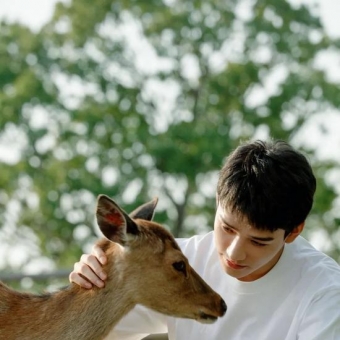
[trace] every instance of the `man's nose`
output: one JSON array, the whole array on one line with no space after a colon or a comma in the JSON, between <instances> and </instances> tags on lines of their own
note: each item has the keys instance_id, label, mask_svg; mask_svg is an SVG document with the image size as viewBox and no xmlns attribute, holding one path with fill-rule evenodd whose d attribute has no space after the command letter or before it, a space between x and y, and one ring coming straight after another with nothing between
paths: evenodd
<instances>
[{"instance_id":1,"label":"man's nose","mask_svg":"<svg viewBox=\"0 0 340 340\"><path fill-rule=\"evenodd\" d=\"M246 253L244 247L244 243L240 239L239 237L235 237L227 249L227 253L228 259L232 261L237 262L243 261L246 257Z\"/></svg>"}]
</instances>

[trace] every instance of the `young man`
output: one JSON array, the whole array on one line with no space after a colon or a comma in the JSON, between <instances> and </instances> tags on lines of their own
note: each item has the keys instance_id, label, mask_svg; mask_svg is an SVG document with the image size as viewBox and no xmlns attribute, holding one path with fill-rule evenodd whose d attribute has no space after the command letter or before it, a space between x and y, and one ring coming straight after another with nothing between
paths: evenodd
<instances>
[{"instance_id":1,"label":"young man","mask_svg":"<svg viewBox=\"0 0 340 340\"><path fill-rule=\"evenodd\" d=\"M213 288L222 295L228 306L227 314L212 325L205 325L191 320L170 318L156 313L139 306L124 318L107 339L142 339L146 334L168 332L170 340L249 340L340 340L340 267L335 261L312 247L300 234L304 228L305 220L312 207L316 183L311 167L304 156L283 141L269 142L254 141L240 146L229 156L220 172L216 195L217 207L213 232L185 239L179 239L178 243L194 268ZM100 263L104 263L106 259L102 251L96 247L91 255L83 255L81 262L75 264L74 270L70 275L70 280L85 287L91 287L89 281L100 286L104 284L100 277L104 278Z\"/></svg>"}]
</instances>

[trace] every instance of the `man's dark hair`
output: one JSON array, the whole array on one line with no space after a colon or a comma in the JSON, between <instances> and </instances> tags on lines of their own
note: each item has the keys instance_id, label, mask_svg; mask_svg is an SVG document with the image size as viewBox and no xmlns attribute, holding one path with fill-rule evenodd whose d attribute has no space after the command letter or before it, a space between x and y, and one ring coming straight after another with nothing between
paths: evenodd
<instances>
[{"instance_id":1,"label":"man's dark hair","mask_svg":"<svg viewBox=\"0 0 340 340\"><path fill-rule=\"evenodd\" d=\"M249 223L258 229L274 231L278 229L284 229L287 234L304 221L312 208L314 195L316 187L316 180L310 165L305 156L293 149L290 145L283 141L256 141L240 145L230 154L220 172L217 188L217 202L224 208L240 214L248 219Z\"/></svg>"}]
</instances>

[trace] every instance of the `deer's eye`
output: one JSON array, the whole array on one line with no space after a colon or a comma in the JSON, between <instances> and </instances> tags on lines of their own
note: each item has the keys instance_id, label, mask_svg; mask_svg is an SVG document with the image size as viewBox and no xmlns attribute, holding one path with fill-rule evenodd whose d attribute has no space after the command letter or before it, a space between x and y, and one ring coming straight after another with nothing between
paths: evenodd
<instances>
[{"instance_id":1,"label":"deer's eye","mask_svg":"<svg viewBox=\"0 0 340 340\"><path fill-rule=\"evenodd\" d=\"M173 263L173 265L174 269L180 272L184 272L182 273L186 274L186 266L184 261L180 261Z\"/></svg>"}]
</instances>

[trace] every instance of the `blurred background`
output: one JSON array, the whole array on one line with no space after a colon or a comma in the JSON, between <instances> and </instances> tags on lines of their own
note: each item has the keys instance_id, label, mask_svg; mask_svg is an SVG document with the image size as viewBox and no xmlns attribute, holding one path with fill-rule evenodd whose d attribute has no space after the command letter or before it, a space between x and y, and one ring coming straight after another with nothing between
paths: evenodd
<instances>
[{"instance_id":1,"label":"blurred background","mask_svg":"<svg viewBox=\"0 0 340 340\"><path fill-rule=\"evenodd\" d=\"M312 163L318 182L315 203L304 234L314 245L340 262L340 94L340 24L336 16L340 11L340 1L213 0L209 1L149 0L90 0L0 0L0 279L17 288L35 291L55 288L67 283L68 274L83 252L88 252L99 235L94 214L97 194L112 196L127 212L155 196L160 197L155 220L162 223L179 238L212 230L215 204L215 188L218 172L226 155L242 141L249 139L284 139L302 151Z\"/></svg>"}]
</instances>

